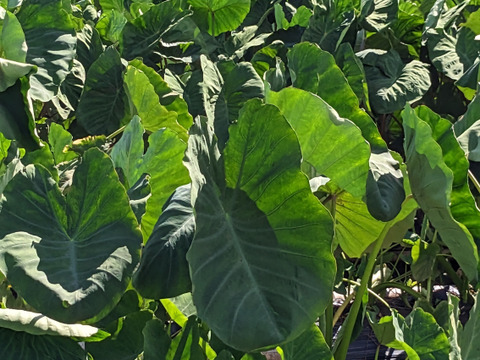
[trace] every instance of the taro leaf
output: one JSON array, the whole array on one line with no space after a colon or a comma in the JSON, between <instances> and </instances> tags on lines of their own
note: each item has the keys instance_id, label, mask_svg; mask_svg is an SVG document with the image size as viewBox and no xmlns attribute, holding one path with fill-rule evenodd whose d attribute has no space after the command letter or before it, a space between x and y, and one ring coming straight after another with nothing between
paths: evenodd
<instances>
[{"instance_id":1,"label":"taro leaf","mask_svg":"<svg viewBox=\"0 0 480 360\"><path fill-rule=\"evenodd\" d=\"M76 341L68 338L47 335L41 336L37 336L22 332L15 331L8 329L0 328L0 339L2 339L2 347L0 347L0 357L4 360L16 360L20 359L37 360L53 359L64 360L85 360L87 356L85 352Z\"/></svg>"},{"instance_id":2,"label":"taro leaf","mask_svg":"<svg viewBox=\"0 0 480 360\"><path fill-rule=\"evenodd\" d=\"M362 62L358 59L349 43L342 43L335 53L335 60L338 66L342 71L347 79L350 86L361 103L365 103L368 104L368 90L365 73Z\"/></svg>"},{"instance_id":3,"label":"taro leaf","mask_svg":"<svg viewBox=\"0 0 480 360\"><path fill-rule=\"evenodd\" d=\"M26 63L27 46L25 40L25 35L21 26L15 15L8 11L6 11L3 21L3 25L0 29L1 30L0 47L0 57L17 62Z\"/></svg>"},{"instance_id":4,"label":"taro leaf","mask_svg":"<svg viewBox=\"0 0 480 360\"><path fill-rule=\"evenodd\" d=\"M186 129L177 122L178 114L174 111L170 111L159 102L159 97L155 91L155 87L150 81L147 75L142 71L132 66L128 66L126 71L124 80L130 100L136 110L136 112L140 118L144 127L147 131L154 132L162 128L168 128L176 133L182 140L187 141L188 135Z\"/></svg>"},{"instance_id":5,"label":"taro leaf","mask_svg":"<svg viewBox=\"0 0 480 360\"><path fill-rule=\"evenodd\" d=\"M361 20L363 20L362 24L365 29L369 31L374 31L378 32L384 29L397 19L399 6L399 0L372 0L370 1L365 1L365 2L369 8L366 12L366 17ZM361 10L364 12L364 9Z\"/></svg>"},{"instance_id":6,"label":"taro leaf","mask_svg":"<svg viewBox=\"0 0 480 360\"><path fill-rule=\"evenodd\" d=\"M183 328L180 334L173 338L171 342L165 359L173 359L206 360L207 359L200 344L200 340L199 325L196 316L191 316Z\"/></svg>"},{"instance_id":7,"label":"taro leaf","mask_svg":"<svg viewBox=\"0 0 480 360\"><path fill-rule=\"evenodd\" d=\"M476 360L480 359L480 343L475 340L480 332L480 309L479 298L478 293L475 297L475 303L470 312L469 319L465 325L462 332L458 336L459 345L461 350L462 359Z\"/></svg>"},{"instance_id":8,"label":"taro leaf","mask_svg":"<svg viewBox=\"0 0 480 360\"><path fill-rule=\"evenodd\" d=\"M480 144L479 140L480 126L480 96L476 95L468 106L467 111L454 125L454 132L461 147L467 155L469 160L476 161L480 161Z\"/></svg>"},{"instance_id":9,"label":"taro leaf","mask_svg":"<svg viewBox=\"0 0 480 360\"><path fill-rule=\"evenodd\" d=\"M45 315L64 322L95 321L106 315L116 304L125 290L138 260L141 237L135 217L128 203L126 192L119 181L109 157L97 149L86 151L73 177L73 182L67 195L63 195L46 169L41 166L28 165L13 178L6 187L0 204L2 208L0 216L0 268L20 295L32 306ZM23 212L18 212L20 206Z\"/></svg>"},{"instance_id":10,"label":"taro leaf","mask_svg":"<svg viewBox=\"0 0 480 360\"><path fill-rule=\"evenodd\" d=\"M371 214L377 219L384 221L388 221L394 218L398 213L405 196L403 188L401 172L398 168L398 163L389 152L374 123L365 111L359 109L358 100L342 72L335 63L333 56L322 50L316 45L307 43L302 43L294 46L287 55L289 68L293 86L312 92L318 95L337 111L340 116L352 121L361 129L363 137L369 142L372 149L370 164L371 171L367 180L367 194L366 203Z\"/></svg>"},{"instance_id":11,"label":"taro leaf","mask_svg":"<svg viewBox=\"0 0 480 360\"><path fill-rule=\"evenodd\" d=\"M123 76L124 66L118 53L114 47L108 47L91 66L88 72L83 92L80 99L76 114L79 122L89 134L93 134L98 135L103 134L107 135L115 131L123 125L129 113L129 107L128 98L124 89L123 82Z\"/></svg>"},{"instance_id":12,"label":"taro leaf","mask_svg":"<svg viewBox=\"0 0 480 360\"><path fill-rule=\"evenodd\" d=\"M104 39L107 43L117 44L122 38L123 30L127 22L125 15L121 12L115 10L111 10L102 14L96 25L96 29L103 40Z\"/></svg>"},{"instance_id":13,"label":"taro leaf","mask_svg":"<svg viewBox=\"0 0 480 360\"><path fill-rule=\"evenodd\" d=\"M146 309L141 311L129 314L117 321L111 329L115 331L115 335L100 342L94 342L86 343L86 349L95 359L110 360L135 360L139 354L143 351L144 339L142 332L147 322L152 319L152 313Z\"/></svg>"},{"instance_id":14,"label":"taro leaf","mask_svg":"<svg viewBox=\"0 0 480 360\"><path fill-rule=\"evenodd\" d=\"M101 54L103 53L104 49L98 31L89 24L85 24L84 28L77 35L77 51L76 51L78 60L81 62L85 70L88 71L90 67Z\"/></svg>"},{"instance_id":15,"label":"taro leaf","mask_svg":"<svg viewBox=\"0 0 480 360\"><path fill-rule=\"evenodd\" d=\"M228 128L231 123L237 120L239 111L246 101L252 98L256 98L263 97L263 90L264 86L262 81L250 63L244 62L235 65L233 62L213 63L202 55L201 60L203 75L203 99L205 111L210 124L214 124L215 132L219 140L220 147L222 150L228 138Z\"/></svg>"},{"instance_id":16,"label":"taro leaf","mask_svg":"<svg viewBox=\"0 0 480 360\"><path fill-rule=\"evenodd\" d=\"M367 178L369 170L370 147L362 136L360 129L348 120L340 118L336 112L327 103L317 96L301 89L287 88L277 93L269 92L267 96L267 102L277 106L295 131L301 146L304 172L308 173L310 178L322 175L328 176L340 187L355 196L361 198L365 195Z\"/></svg>"},{"instance_id":17,"label":"taro leaf","mask_svg":"<svg viewBox=\"0 0 480 360\"><path fill-rule=\"evenodd\" d=\"M235 358L230 352L226 350L222 350L215 359L216 360L235 360Z\"/></svg>"},{"instance_id":18,"label":"taro leaf","mask_svg":"<svg viewBox=\"0 0 480 360\"><path fill-rule=\"evenodd\" d=\"M353 7L353 2L347 1L342 2L333 0L319 0L314 8L314 12L310 19L309 24L302 37L302 41L307 41L318 44L321 48L333 54L341 43L342 43L355 19L355 11Z\"/></svg>"},{"instance_id":19,"label":"taro leaf","mask_svg":"<svg viewBox=\"0 0 480 360\"><path fill-rule=\"evenodd\" d=\"M28 100L26 96L29 87L28 80L23 81L21 78L12 86L0 93L0 132L4 134L6 138L15 139L19 147L24 148L29 151L37 149L39 140L35 133L35 124L33 116L28 106Z\"/></svg>"},{"instance_id":20,"label":"taro leaf","mask_svg":"<svg viewBox=\"0 0 480 360\"><path fill-rule=\"evenodd\" d=\"M140 265L133 277L133 285L144 297L154 299L170 298L191 291L191 284L188 264L186 260L186 254L190 246L195 230L195 222L190 200L190 185L185 185L176 189L165 205L162 213L142 253Z\"/></svg>"},{"instance_id":21,"label":"taro leaf","mask_svg":"<svg viewBox=\"0 0 480 360\"><path fill-rule=\"evenodd\" d=\"M264 73L264 79L269 83L270 87L273 91L279 91L287 86L287 78L285 65L281 59L277 57L275 67L268 70Z\"/></svg>"},{"instance_id":22,"label":"taro leaf","mask_svg":"<svg viewBox=\"0 0 480 360\"><path fill-rule=\"evenodd\" d=\"M185 142L181 140L177 134L168 129L162 129L150 135L148 149L144 155L143 130L139 117L135 116L126 127L121 139L114 145L111 155L116 167L122 168L129 187L136 183L143 173L149 173L152 196L148 199L145 212L143 216L141 226L145 241L148 239L162 211L162 206L176 188L189 182L188 173L182 163L182 159L186 148Z\"/></svg>"},{"instance_id":23,"label":"taro leaf","mask_svg":"<svg viewBox=\"0 0 480 360\"><path fill-rule=\"evenodd\" d=\"M382 222L373 218L369 213L365 203L346 192L343 192L336 197L335 213L336 227L336 231L335 236L343 251L350 257L360 257L368 247L371 244L378 238L385 224Z\"/></svg>"},{"instance_id":24,"label":"taro leaf","mask_svg":"<svg viewBox=\"0 0 480 360\"><path fill-rule=\"evenodd\" d=\"M177 120L180 125L186 129L187 129L193 124L193 118L189 113L187 104L179 94L171 89L167 83L163 80L161 76L150 67L146 66L141 60L135 59L130 62L130 65L143 72L148 78L160 100L160 103L169 111L173 111L177 113Z\"/></svg>"},{"instance_id":25,"label":"taro leaf","mask_svg":"<svg viewBox=\"0 0 480 360\"><path fill-rule=\"evenodd\" d=\"M101 6L102 12L106 12L110 10L116 10L120 12L124 12L124 1L122 0L99 0L99 5Z\"/></svg>"},{"instance_id":26,"label":"taro leaf","mask_svg":"<svg viewBox=\"0 0 480 360\"><path fill-rule=\"evenodd\" d=\"M72 135L60 125L55 123L50 123L50 130L48 136L49 143L54 157L55 163L58 164L62 162L71 160L78 156L73 152L69 152L65 151L67 146L72 146Z\"/></svg>"},{"instance_id":27,"label":"taro leaf","mask_svg":"<svg viewBox=\"0 0 480 360\"><path fill-rule=\"evenodd\" d=\"M26 59L27 63L38 65L38 72L30 77L31 88L29 94L35 99L46 102L52 99L58 93L58 88L70 71L75 56L76 38L74 27L71 16L65 9L61 0L24 0L17 17L23 28L28 49Z\"/></svg>"},{"instance_id":28,"label":"taro leaf","mask_svg":"<svg viewBox=\"0 0 480 360\"><path fill-rule=\"evenodd\" d=\"M79 100L84 87L86 75L83 65L76 58L72 69L60 86L59 92L56 97L52 99L52 101L57 109L61 117L65 120L72 116L70 114L74 112L78 105Z\"/></svg>"},{"instance_id":29,"label":"taro leaf","mask_svg":"<svg viewBox=\"0 0 480 360\"><path fill-rule=\"evenodd\" d=\"M183 18L190 15L189 11L182 10L172 1L164 1L152 7L142 15L127 23L123 29L123 36L121 42L121 52L124 58L128 60L141 56L146 58L158 45L160 40L165 33Z\"/></svg>"},{"instance_id":30,"label":"taro leaf","mask_svg":"<svg viewBox=\"0 0 480 360\"><path fill-rule=\"evenodd\" d=\"M211 35L216 36L222 33L233 30L240 26L250 9L250 0L188 0L188 2L192 7L194 12L193 17L195 21L202 30L206 30Z\"/></svg>"},{"instance_id":31,"label":"taro leaf","mask_svg":"<svg viewBox=\"0 0 480 360\"><path fill-rule=\"evenodd\" d=\"M287 54L288 60L288 65L293 86L305 90L309 91L318 95L337 111L339 115L352 121L361 129L364 137L371 145L373 150L385 150L386 146L378 131L377 127L367 113L359 108L358 100L341 70L336 64L332 55L325 51L322 51L317 45L309 43L301 43L294 46Z\"/></svg>"},{"instance_id":32,"label":"taro leaf","mask_svg":"<svg viewBox=\"0 0 480 360\"><path fill-rule=\"evenodd\" d=\"M65 324L52 319L42 314L23 310L11 309L0 309L0 328L7 328L11 330L25 332L34 335L44 335L68 337L72 337L79 341L100 341L109 336L110 334L95 327L87 325L77 324Z\"/></svg>"},{"instance_id":33,"label":"taro leaf","mask_svg":"<svg viewBox=\"0 0 480 360\"><path fill-rule=\"evenodd\" d=\"M151 195L150 176L147 174L142 174L138 181L127 191L130 200L129 202L136 217L138 223L141 223L141 220L146 210L146 206L147 202Z\"/></svg>"},{"instance_id":34,"label":"taro leaf","mask_svg":"<svg viewBox=\"0 0 480 360\"><path fill-rule=\"evenodd\" d=\"M456 38L443 30L428 32L428 37L427 46L430 58L433 64L439 72L443 73L450 78L454 80L460 79L464 71L464 67L455 49L456 45Z\"/></svg>"},{"instance_id":35,"label":"taro leaf","mask_svg":"<svg viewBox=\"0 0 480 360\"><path fill-rule=\"evenodd\" d=\"M386 222L394 218L400 211L403 202L405 198L405 193L403 183L403 175L398 162L388 150L383 152L372 153L369 160L370 166L370 170L367 181L367 186L366 203L369 211L375 218Z\"/></svg>"},{"instance_id":36,"label":"taro leaf","mask_svg":"<svg viewBox=\"0 0 480 360\"><path fill-rule=\"evenodd\" d=\"M29 74L34 70L35 66L33 65L21 63L5 59L0 58L0 92L4 91L15 84L18 79Z\"/></svg>"},{"instance_id":37,"label":"taro leaf","mask_svg":"<svg viewBox=\"0 0 480 360\"><path fill-rule=\"evenodd\" d=\"M311 325L309 329L293 341L281 346L283 353L283 360L294 360L298 359L307 360L316 360L320 359L325 360L333 360L333 356L327 344L326 343L322 333L316 325Z\"/></svg>"},{"instance_id":38,"label":"taro leaf","mask_svg":"<svg viewBox=\"0 0 480 360\"><path fill-rule=\"evenodd\" d=\"M224 152L225 170L211 128L198 120L192 128L185 162L190 172L197 230L187 256L193 285L193 298L199 315L223 342L242 351L248 351L292 340L307 328L330 300L335 268L331 250L333 224L329 213L311 193L307 178L300 170L301 152L295 133L276 107L262 104L260 100L252 99L246 103L239 116L238 123L230 127L230 137Z\"/></svg>"},{"instance_id":39,"label":"taro leaf","mask_svg":"<svg viewBox=\"0 0 480 360\"><path fill-rule=\"evenodd\" d=\"M171 341L170 337L165 330L163 322L155 318L148 321L145 326L142 332L144 339L144 360L151 360L166 359L166 357Z\"/></svg>"},{"instance_id":40,"label":"taro leaf","mask_svg":"<svg viewBox=\"0 0 480 360\"><path fill-rule=\"evenodd\" d=\"M449 206L452 195L452 186L454 178L452 171L445 163L441 148L432 136L432 131L429 125L418 117L408 104L402 114L405 137L404 147L409 178L413 196L432 224L438 231L443 241L449 248L455 258L471 281L477 280L478 251L473 238L466 226L456 221L453 217Z\"/></svg>"},{"instance_id":41,"label":"taro leaf","mask_svg":"<svg viewBox=\"0 0 480 360\"><path fill-rule=\"evenodd\" d=\"M454 135L452 129L451 122L441 117L425 106L420 106L415 109L417 116L428 124L432 129L432 138L439 144L442 149L444 162L453 173L453 178L450 202L450 208L453 218L467 227L474 239L477 245L480 245L480 212L477 207L473 196L470 190L468 180L468 175L469 163L465 156Z\"/></svg>"},{"instance_id":42,"label":"taro leaf","mask_svg":"<svg viewBox=\"0 0 480 360\"><path fill-rule=\"evenodd\" d=\"M387 114L392 113L403 108L407 102L419 101L431 86L430 76L427 65L419 61L414 60L404 65L398 53L394 50L387 51L370 49L357 53L357 56L362 60L365 70L369 91L370 104L375 112L381 114Z\"/></svg>"},{"instance_id":43,"label":"taro leaf","mask_svg":"<svg viewBox=\"0 0 480 360\"><path fill-rule=\"evenodd\" d=\"M396 310L392 310L392 316L383 317L381 321L384 328L388 325L393 325L393 334L389 333L385 338L381 340L384 345L397 349L405 351L410 359L427 360L449 360L449 355L450 345L447 337L444 331L436 322L434 317L420 308L416 308L404 319Z\"/></svg>"},{"instance_id":44,"label":"taro leaf","mask_svg":"<svg viewBox=\"0 0 480 360\"><path fill-rule=\"evenodd\" d=\"M420 239L417 240L412 248L411 253L412 259L413 261L411 265L412 273L413 277L418 281L424 281L433 275L434 268L436 257L440 250L439 244L433 243L429 244Z\"/></svg>"}]
</instances>

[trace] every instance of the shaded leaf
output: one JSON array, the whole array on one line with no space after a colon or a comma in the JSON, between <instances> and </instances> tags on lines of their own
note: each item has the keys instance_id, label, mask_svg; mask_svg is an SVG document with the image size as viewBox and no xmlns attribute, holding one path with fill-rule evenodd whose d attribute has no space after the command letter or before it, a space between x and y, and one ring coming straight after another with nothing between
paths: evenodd
<instances>
[{"instance_id":1,"label":"shaded leaf","mask_svg":"<svg viewBox=\"0 0 480 360\"><path fill-rule=\"evenodd\" d=\"M26 61L31 64L38 65L38 72L30 77L31 88L29 94L34 98L46 102L52 99L58 92L58 88L70 71L75 56L76 38L74 26L69 13L64 8L61 0L24 0L17 17L22 26L25 36L27 47Z\"/></svg>"},{"instance_id":2,"label":"shaded leaf","mask_svg":"<svg viewBox=\"0 0 480 360\"><path fill-rule=\"evenodd\" d=\"M191 291L191 284L188 264L186 260L186 254L189 248L195 232L195 223L193 211L190 202L190 184L177 188L165 205L162 213L142 253L140 265L134 275L133 284L138 291L145 297L155 299L170 298Z\"/></svg>"},{"instance_id":3,"label":"shaded leaf","mask_svg":"<svg viewBox=\"0 0 480 360\"><path fill-rule=\"evenodd\" d=\"M123 84L123 76L124 66L118 53L113 47L109 47L91 66L87 74L84 90L80 98L76 113L78 122L83 126L88 133L98 135L103 134L107 135L113 132L125 124L125 120L129 114L129 109L128 98L125 92Z\"/></svg>"}]
</instances>

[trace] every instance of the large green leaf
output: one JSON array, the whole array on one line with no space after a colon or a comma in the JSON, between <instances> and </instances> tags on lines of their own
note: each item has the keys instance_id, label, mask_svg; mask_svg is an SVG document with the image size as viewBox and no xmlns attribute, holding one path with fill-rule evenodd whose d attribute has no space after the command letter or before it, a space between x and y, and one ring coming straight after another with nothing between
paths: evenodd
<instances>
[{"instance_id":1,"label":"large green leaf","mask_svg":"<svg viewBox=\"0 0 480 360\"><path fill-rule=\"evenodd\" d=\"M227 344L243 351L253 350L291 340L307 329L331 298L331 289L335 272L331 248L333 224L328 212L311 193L307 178L300 170L301 152L295 133L276 107L262 104L254 99L247 102L239 116L238 123L230 126L230 137L224 152L224 166L210 127L205 123L197 122L192 129L185 163L190 172L197 230L187 257L190 265L193 288L193 298L200 318L206 321L219 338Z\"/></svg>"},{"instance_id":2,"label":"large green leaf","mask_svg":"<svg viewBox=\"0 0 480 360\"><path fill-rule=\"evenodd\" d=\"M392 316L382 317L382 325L391 324L394 330L393 339L389 336L385 337L383 344L393 348L405 351L409 359L426 360L449 360L449 355L450 345L447 337L444 331L436 322L434 317L420 308L415 308L405 319L393 309Z\"/></svg>"},{"instance_id":3,"label":"large green leaf","mask_svg":"<svg viewBox=\"0 0 480 360\"><path fill-rule=\"evenodd\" d=\"M76 39L74 27L71 16L65 9L61 0L24 0L17 16L22 26L24 32L28 50L26 58L27 62L38 66L38 72L30 77L31 88L29 93L34 98L45 102L50 100L57 94L58 88L70 71L72 66L75 55Z\"/></svg>"},{"instance_id":4,"label":"large green leaf","mask_svg":"<svg viewBox=\"0 0 480 360\"><path fill-rule=\"evenodd\" d=\"M480 161L480 144L479 140L480 128L480 96L476 95L468 106L467 111L454 125L454 131L460 145L466 154L469 160L476 161Z\"/></svg>"},{"instance_id":5,"label":"large green leaf","mask_svg":"<svg viewBox=\"0 0 480 360\"><path fill-rule=\"evenodd\" d=\"M28 79L19 79L11 86L4 91L0 93L0 132L10 139L15 139L18 145L28 150L38 149L38 144L39 140L34 131L35 125L34 119L28 104L27 94L28 88Z\"/></svg>"},{"instance_id":6,"label":"large green leaf","mask_svg":"<svg viewBox=\"0 0 480 360\"><path fill-rule=\"evenodd\" d=\"M219 145L222 150L228 138L228 128L231 123L237 120L239 111L246 101L252 98L256 98L263 97L263 83L251 64L246 62L235 64L232 62L214 63L202 55L201 61L203 76L203 99L205 111L210 124L214 125L215 133L219 140Z\"/></svg>"},{"instance_id":7,"label":"large green leaf","mask_svg":"<svg viewBox=\"0 0 480 360\"><path fill-rule=\"evenodd\" d=\"M380 31L384 29L397 19L399 7L399 0L371 0L369 1L362 2L364 8L362 8L362 15L365 14L365 17L361 20L363 20L363 25L367 30L372 31Z\"/></svg>"},{"instance_id":8,"label":"large green leaf","mask_svg":"<svg viewBox=\"0 0 480 360\"><path fill-rule=\"evenodd\" d=\"M187 129L192 125L193 121L192 117L188 111L188 107L185 101L177 92L173 91L157 72L150 67L146 65L139 59L135 59L130 62L130 65L141 71L146 75L153 86L161 104L169 111L173 111L177 113L177 120L180 125L186 129Z\"/></svg>"},{"instance_id":9,"label":"large green leaf","mask_svg":"<svg viewBox=\"0 0 480 360\"><path fill-rule=\"evenodd\" d=\"M370 147L362 136L360 129L349 120L340 118L336 112L327 103L317 96L303 90L292 88L288 88L276 93L271 91L267 95L267 102L277 106L295 131L300 143L302 154L303 166L310 178L322 175L328 176L339 186L357 197L362 198L366 192L366 185L369 169Z\"/></svg>"},{"instance_id":10,"label":"large green leaf","mask_svg":"<svg viewBox=\"0 0 480 360\"><path fill-rule=\"evenodd\" d=\"M18 20L14 14L8 11L6 11L3 21L3 26L1 27L0 38L0 57L18 62L26 62L27 47L23 30Z\"/></svg>"},{"instance_id":11,"label":"large green leaf","mask_svg":"<svg viewBox=\"0 0 480 360\"><path fill-rule=\"evenodd\" d=\"M160 217L142 253L140 265L133 277L133 285L144 297L156 299L170 298L191 291L191 284L188 264L186 260L186 254L189 248L195 232L195 223L193 211L190 202L190 185L185 185L177 189L166 204Z\"/></svg>"},{"instance_id":12,"label":"large green leaf","mask_svg":"<svg viewBox=\"0 0 480 360\"><path fill-rule=\"evenodd\" d=\"M174 1L164 1L152 7L146 12L132 21L127 23L123 29L121 44L121 52L124 58L130 60L139 56L148 56L159 44L163 35L184 17L190 15L191 12L180 9Z\"/></svg>"},{"instance_id":13,"label":"large green leaf","mask_svg":"<svg viewBox=\"0 0 480 360\"><path fill-rule=\"evenodd\" d=\"M34 335L48 335L55 336L72 337L81 341L99 341L109 336L109 334L93 326L78 324L69 324L61 323L46 316L41 314L23 310L9 309L0 309L0 328L7 328L16 331L22 331Z\"/></svg>"},{"instance_id":14,"label":"large green leaf","mask_svg":"<svg viewBox=\"0 0 480 360\"><path fill-rule=\"evenodd\" d=\"M88 72L83 92L80 98L76 114L79 122L89 134L109 134L115 131L125 123L125 120L130 113L129 108L128 98L123 85L123 75L124 67L119 54L114 47L109 47L91 66Z\"/></svg>"},{"instance_id":15,"label":"large green leaf","mask_svg":"<svg viewBox=\"0 0 480 360\"><path fill-rule=\"evenodd\" d=\"M86 360L86 354L76 341L68 338L44 335L45 336L36 336L23 332L19 332L4 328L0 328L0 339L2 339L2 345L0 348L0 357L5 360L16 360L20 359L37 360L53 359L64 360Z\"/></svg>"},{"instance_id":16,"label":"large green leaf","mask_svg":"<svg viewBox=\"0 0 480 360\"><path fill-rule=\"evenodd\" d=\"M310 325L312 326L296 339L282 346L283 354L283 360L294 360L298 359L307 360L333 360L333 356L328 346L320 329L315 325Z\"/></svg>"},{"instance_id":17,"label":"large green leaf","mask_svg":"<svg viewBox=\"0 0 480 360\"><path fill-rule=\"evenodd\" d=\"M86 344L86 349L95 359L110 360L135 360L139 354L143 351L144 339L142 332L147 322L152 319L152 313L147 310L143 310L126 315L107 327L108 330L115 331L114 335L100 342L91 342Z\"/></svg>"},{"instance_id":18,"label":"large green leaf","mask_svg":"<svg viewBox=\"0 0 480 360\"><path fill-rule=\"evenodd\" d=\"M398 213L405 196L402 181L402 175L397 162L389 152L375 124L365 111L359 108L358 100L342 72L336 64L332 55L320 49L316 44L302 43L294 46L287 54L289 68L293 86L309 91L318 95L337 111L339 115L354 122L361 130L364 137L370 144L372 151L370 159L370 171L367 181L367 190L366 203L371 214L377 219L384 221L392 220Z\"/></svg>"},{"instance_id":19,"label":"large green leaf","mask_svg":"<svg viewBox=\"0 0 480 360\"><path fill-rule=\"evenodd\" d=\"M171 340L165 329L163 322L155 318L148 321L142 331L144 339L144 360L150 360L165 359L166 355L168 351Z\"/></svg>"},{"instance_id":20,"label":"large green leaf","mask_svg":"<svg viewBox=\"0 0 480 360\"><path fill-rule=\"evenodd\" d=\"M194 11L193 18L202 30L206 30L211 35L217 36L222 33L236 29L242 22L250 10L250 0L188 0Z\"/></svg>"},{"instance_id":21,"label":"large green leaf","mask_svg":"<svg viewBox=\"0 0 480 360\"><path fill-rule=\"evenodd\" d=\"M144 130L139 119L136 115L127 126L122 137L113 148L111 155L116 167L122 168L129 187L133 186L144 173L150 174L150 181L152 196L148 199L145 213L142 218L141 226L145 241L149 237L162 211L162 206L176 188L189 182L188 173L182 163L182 159L186 148L186 143L174 132L168 129L162 129L150 135L148 149L145 154L143 138Z\"/></svg>"},{"instance_id":22,"label":"large green leaf","mask_svg":"<svg viewBox=\"0 0 480 360\"><path fill-rule=\"evenodd\" d=\"M138 259L138 251L142 240L135 217L128 203L127 195L116 174L108 156L96 149L86 151L73 177L73 182L66 195L62 194L45 167L30 165L16 175L6 187L0 204L2 208L0 215L0 268L18 292L29 304L45 315L64 322L91 321L103 317L115 306L125 289Z\"/></svg>"},{"instance_id":23,"label":"large green leaf","mask_svg":"<svg viewBox=\"0 0 480 360\"><path fill-rule=\"evenodd\" d=\"M398 53L394 50L387 51L381 50L369 49L356 54L362 61L364 66L368 84L370 102L373 110L380 114L385 114L392 113L403 108L407 102L413 102L419 100L427 91L431 87L430 75L426 64L419 61L414 60L404 65Z\"/></svg>"},{"instance_id":24,"label":"large green leaf","mask_svg":"<svg viewBox=\"0 0 480 360\"><path fill-rule=\"evenodd\" d=\"M373 121L366 112L359 108L358 100L341 70L336 64L333 56L316 45L309 43L301 43L295 45L287 54L288 60L288 64L293 86L305 90L309 91L318 95L337 111L339 115L352 121L361 129L364 137L371 145L373 150L379 149L384 150L386 146L378 131Z\"/></svg>"},{"instance_id":25,"label":"large green leaf","mask_svg":"<svg viewBox=\"0 0 480 360\"><path fill-rule=\"evenodd\" d=\"M469 187L468 176L469 163L463 151L459 145L452 130L451 122L441 117L425 106L421 106L415 109L415 111L418 117L429 124L432 129L432 138L442 147L443 159L453 173L453 177L450 208L453 217L459 222L466 226L469 231L472 235L477 245L480 245L480 212L478 209Z\"/></svg>"},{"instance_id":26,"label":"large green leaf","mask_svg":"<svg viewBox=\"0 0 480 360\"><path fill-rule=\"evenodd\" d=\"M309 20L309 24L302 37L302 41L309 41L317 44L323 49L331 53L335 52L340 44L342 43L355 20L355 12L352 1L321 0L316 3L313 14Z\"/></svg>"},{"instance_id":27,"label":"large green leaf","mask_svg":"<svg viewBox=\"0 0 480 360\"><path fill-rule=\"evenodd\" d=\"M409 179L414 197L433 225L438 231L442 239L449 248L455 258L469 278L473 281L477 279L478 251L472 236L466 227L453 218L449 205L451 201L453 178L452 170L445 164L441 148L432 136L432 131L429 125L419 118L408 104L402 114L405 137L404 145Z\"/></svg>"},{"instance_id":28,"label":"large green leaf","mask_svg":"<svg viewBox=\"0 0 480 360\"><path fill-rule=\"evenodd\" d=\"M170 129L177 133L185 142L188 137L186 129L177 122L178 114L174 111L170 111L160 103L159 98L147 75L142 71L132 66L128 66L126 71L124 80L128 93L130 99L136 110L136 112L140 118L145 129L151 132L153 132L165 127Z\"/></svg>"}]
</instances>

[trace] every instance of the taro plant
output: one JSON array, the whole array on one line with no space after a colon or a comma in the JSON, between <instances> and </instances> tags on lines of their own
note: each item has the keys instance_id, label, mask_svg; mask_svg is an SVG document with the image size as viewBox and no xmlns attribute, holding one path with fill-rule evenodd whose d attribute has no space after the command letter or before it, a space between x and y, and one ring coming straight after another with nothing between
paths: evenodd
<instances>
[{"instance_id":1,"label":"taro plant","mask_svg":"<svg viewBox=\"0 0 480 360\"><path fill-rule=\"evenodd\" d=\"M296 0L292 1L248 0L126 1L0 0L0 353L2 359L262 359L264 351L274 349L282 359L344 359L363 322L374 329L379 344L404 351L410 359L473 359L479 351L468 339L477 335L477 302L480 185L478 179L479 63L480 5L477 1L425 0ZM384 295L387 288L395 288L416 299L408 314L401 314ZM459 293L439 301L432 295L437 285L452 285ZM334 311L331 291L346 292L345 302ZM343 324L334 337L333 327L339 320ZM468 321L460 315L471 307Z\"/></svg>"}]
</instances>

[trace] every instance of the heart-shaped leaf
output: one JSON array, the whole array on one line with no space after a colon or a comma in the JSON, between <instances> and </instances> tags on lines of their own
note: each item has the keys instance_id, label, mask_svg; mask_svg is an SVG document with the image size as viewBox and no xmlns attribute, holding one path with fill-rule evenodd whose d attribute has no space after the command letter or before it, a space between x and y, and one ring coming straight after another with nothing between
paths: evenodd
<instances>
[{"instance_id":1,"label":"heart-shaped leaf","mask_svg":"<svg viewBox=\"0 0 480 360\"><path fill-rule=\"evenodd\" d=\"M197 231L187 256L190 265L193 288L193 298L200 318L206 321L219 338L227 344L243 351L249 351L291 340L307 329L331 299L331 289L335 272L334 260L331 253L333 226L332 217L311 192L306 176L300 170L301 153L296 134L275 106L261 104L259 99L251 99L242 109L237 124L230 126L230 136L224 152L224 166L210 128L204 123L196 122L190 136L186 160L192 180L192 195L196 218Z\"/></svg>"},{"instance_id":2,"label":"heart-shaped leaf","mask_svg":"<svg viewBox=\"0 0 480 360\"><path fill-rule=\"evenodd\" d=\"M41 166L28 165L9 182L0 201L0 270L6 275L17 291L29 304L47 316L63 322L92 321L103 317L115 306L127 286L138 259L141 237L134 214L129 205L127 195L114 170L112 160L98 149L89 149L85 154L73 177L73 184L63 195L46 169Z\"/></svg>"}]
</instances>

